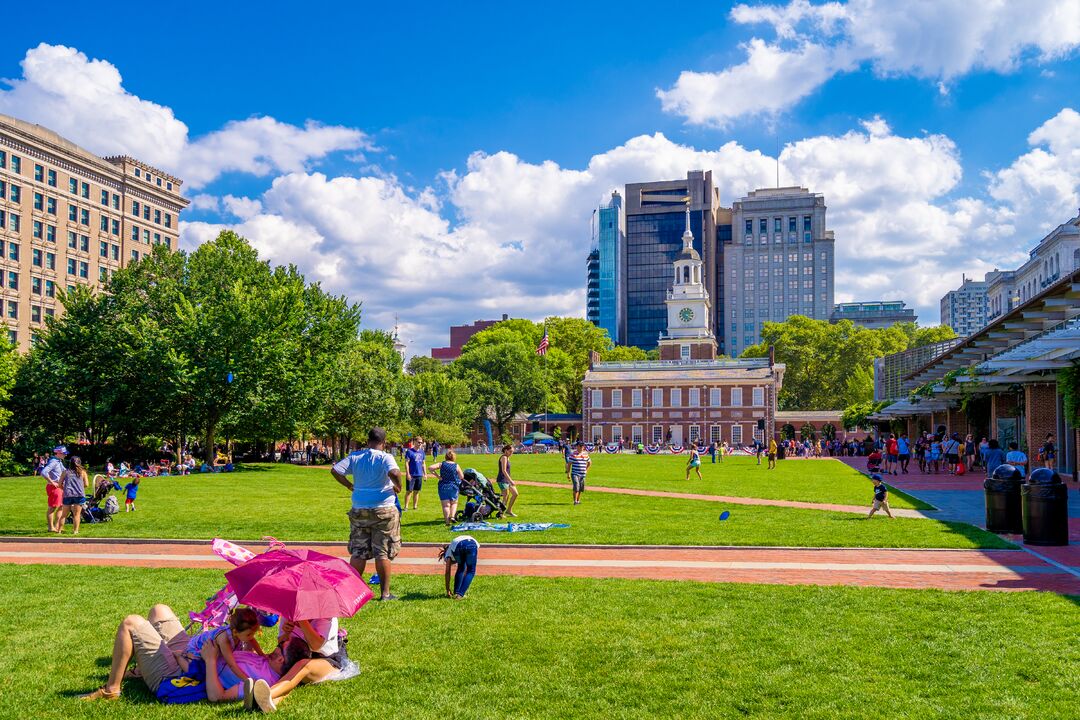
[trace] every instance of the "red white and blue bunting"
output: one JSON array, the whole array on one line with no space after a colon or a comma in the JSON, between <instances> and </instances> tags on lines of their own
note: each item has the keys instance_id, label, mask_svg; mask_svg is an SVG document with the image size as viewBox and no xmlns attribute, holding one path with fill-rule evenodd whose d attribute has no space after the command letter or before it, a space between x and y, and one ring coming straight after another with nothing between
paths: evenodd
<instances>
[{"instance_id":1,"label":"red white and blue bunting","mask_svg":"<svg viewBox=\"0 0 1080 720\"><path fill-rule=\"evenodd\" d=\"M607 453L614 454L620 452L621 448L620 443L609 443L604 448Z\"/></svg>"},{"instance_id":2,"label":"red white and blue bunting","mask_svg":"<svg viewBox=\"0 0 1080 720\"><path fill-rule=\"evenodd\" d=\"M661 449L661 445L647 445L644 449L647 454L651 455L655 455L659 453Z\"/></svg>"},{"instance_id":3,"label":"red white and blue bunting","mask_svg":"<svg viewBox=\"0 0 1080 720\"><path fill-rule=\"evenodd\" d=\"M672 444L670 446L670 452L673 454L681 454L684 450L684 446L680 445Z\"/></svg>"}]
</instances>

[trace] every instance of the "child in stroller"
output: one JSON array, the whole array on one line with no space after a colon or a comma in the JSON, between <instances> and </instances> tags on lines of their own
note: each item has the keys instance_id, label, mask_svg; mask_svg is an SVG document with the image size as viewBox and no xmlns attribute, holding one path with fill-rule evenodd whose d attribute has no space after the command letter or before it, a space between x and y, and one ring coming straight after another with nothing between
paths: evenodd
<instances>
[{"instance_id":1,"label":"child in stroller","mask_svg":"<svg viewBox=\"0 0 1080 720\"><path fill-rule=\"evenodd\" d=\"M506 509L499 493L493 488L492 484L483 474L472 468L466 468L463 473L464 478L460 485L460 494L466 498L464 509L458 511L456 519L477 522L485 521L489 517L493 515L497 518L501 518Z\"/></svg>"},{"instance_id":2,"label":"child in stroller","mask_svg":"<svg viewBox=\"0 0 1080 720\"><path fill-rule=\"evenodd\" d=\"M94 476L94 492L82 510L82 522L93 523L111 521L111 516L119 511L119 501L109 493L113 490L120 490L121 486L113 479L99 474Z\"/></svg>"}]
</instances>

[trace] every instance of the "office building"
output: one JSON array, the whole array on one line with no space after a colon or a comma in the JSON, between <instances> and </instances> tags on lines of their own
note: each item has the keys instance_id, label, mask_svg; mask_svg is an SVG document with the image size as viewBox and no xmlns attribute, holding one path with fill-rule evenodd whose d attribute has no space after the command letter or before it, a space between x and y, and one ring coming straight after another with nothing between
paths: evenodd
<instances>
[{"instance_id":1,"label":"office building","mask_svg":"<svg viewBox=\"0 0 1080 720\"><path fill-rule=\"evenodd\" d=\"M600 254L599 249L593 249L588 255L586 263L586 320L595 325L600 326Z\"/></svg>"},{"instance_id":2,"label":"office building","mask_svg":"<svg viewBox=\"0 0 1080 720\"><path fill-rule=\"evenodd\" d=\"M711 171L690 171L685 179L656 182L628 184L626 188L625 207L626 239L626 327L625 344L648 349L657 347L660 335L667 327L667 292L671 285L672 264L682 251L686 208L689 201L694 248L703 261L703 284L710 297L716 297L716 274L713 270L717 265L717 215L719 207L719 192L713 185Z\"/></svg>"},{"instance_id":3,"label":"office building","mask_svg":"<svg viewBox=\"0 0 1080 720\"><path fill-rule=\"evenodd\" d=\"M610 201L598 210L597 250L598 254L598 304L596 320L590 315L589 320L607 331L610 338L618 344L625 344L626 334L626 299L625 294L626 272L626 242L622 198L617 191L612 193ZM588 287L590 308L592 307L592 275L590 274Z\"/></svg>"},{"instance_id":4,"label":"office building","mask_svg":"<svg viewBox=\"0 0 1080 720\"><path fill-rule=\"evenodd\" d=\"M460 357L462 348L472 336L496 324L499 320L478 320L469 325L451 326L449 330L450 342L448 347L432 348L431 357L447 364ZM508 315L503 314L501 320L504 321L508 319Z\"/></svg>"},{"instance_id":5,"label":"office building","mask_svg":"<svg viewBox=\"0 0 1080 720\"><path fill-rule=\"evenodd\" d=\"M897 323L903 322L916 323L917 318L913 309L906 307L905 301L869 301L865 302L840 303L836 304L830 317L830 322L836 323L842 320L848 320L859 326L874 329L888 328Z\"/></svg>"},{"instance_id":6,"label":"office building","mask_svg":"<svg viewBox=\"0 0 1080 720\"><path fill-rule=\"evenodd\" d=\"M984 326L988 319L988 282L966 278L963 274L961 287L944 294L940 302L940 324L950 326L961 338L970 335Z\"/></svg>"},{"instance_id":7,"label":"office building","mask_svg":"<svg viewBox=\"0 0 1080 720\"><path fill-rule=\"evenodd\" d=\"M782 321L793 314L827 321L834 310L834 235L826 227L826 206L823 196L800 187L757 189L732 204L732 240L722 245L721 312L727 335L721 339L724 351L733 357L759 341L762 323L766 321Z\"/></svg>"},{"instance_id":8,"label":"office building","mask_svg":"<svg viewBox=\"0 0 1080 720\"><path fill-rule=\"evenodd\" d=\"M63 312L56 298L58 289L73 289L77 284L99 285L107 281L111 274L149 252L154 245L177 248L180 213L190 202L180 195L181 180L128 156L98 157L43 127L0 114L0 296L8 340L27 351L48 318Z\"/></svg>"}]
</instances>

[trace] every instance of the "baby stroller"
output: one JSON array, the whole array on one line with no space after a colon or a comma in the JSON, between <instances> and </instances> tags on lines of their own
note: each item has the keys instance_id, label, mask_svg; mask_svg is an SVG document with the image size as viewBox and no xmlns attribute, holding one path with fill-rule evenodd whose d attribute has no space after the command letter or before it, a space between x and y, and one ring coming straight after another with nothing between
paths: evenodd
<instances>
[{"instance_id":1,"label":"baby stroller","mask_svg":"<svg viewBox=\"0 0 1080 720\"><path fill-rule=\"evenodd\" d=\"M113 515L119 511L119 503L115 496L109 494L113 489L120 490L120 485L114 480L101 475L95 475L95 492L88 500L82 511L82 522L91 523L111 521Z\"/></svg>"},{"instance_id":2,"label":"baby stroller","mask_svg":"<svg viewBox=\"0 0 1080 720\"><path fill-rule=\"evenodd\" d=\"M464 509L458 511L456 519L474 522L481 522L493 515L497 518L501 518L506 509L501 497L486 477L473 468L466 468L463 473L464 477L460 487L460 494L466 498Z\"/></svg>"}]
</instances>

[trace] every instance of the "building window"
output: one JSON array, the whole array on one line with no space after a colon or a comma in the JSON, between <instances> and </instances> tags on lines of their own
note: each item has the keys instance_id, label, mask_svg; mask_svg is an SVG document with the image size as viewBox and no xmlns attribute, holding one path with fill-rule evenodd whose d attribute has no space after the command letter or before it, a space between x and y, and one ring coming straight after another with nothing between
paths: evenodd
<instances>
[{"instance_id":1,"label":"building window","mask_svg":"<svg viewBox=\"0 0 1080 720\"><path fill-rule=\"evenodd\" d=\"M642 426L632 426L631 435L632 442L635 447L643 442L643 430Z\"/></svg>"},{"instance_id":2,"label":"building window","mask_svg":"<svg viewBox=\"0 0 1080 720\"><path fill-rule=\"evenodd\" d=\"M170 228L172 227L171 220L171 216L169 213L165 213L164 218L164 224L166 228Z\"/></svg>"},{"instance_id":3,"label":"building window","mask_svg":"<svg viewBox=\"0 0 1080 720\"><path fill-rule=\"evenodd\" d=\"M81 225L88 226L90 225L90 214L88 209L82 208L80 211L80 219L79 221Z\"/></svg>"},{"instance_id":4,"label":"building window","mask_svg":"<svg viewBox=\"0 0 1080 720\"><path fill-rule=\"evenodd\" d=\"M89 183L85 182L81 182L81 196L86 199L90 199L90 190Z\"/></svg>"},{"instance_id":5,"label":"building window","mask_svg":"<svg viewBox=\"0 0 1080 720\"><path fill-rule=\"evenodd\" d=\"M765 405L764 396L764 387L754 387L752 390L752 405L756 407L760 407Z\"/></svg>"},{"instance_id":6,"label":"building window","mask_svg":"<svg viewBox=\"0 0 1080 720\"><path fill-rule=\"evenodd\" d=\"M55 253L49 252L45 254L45 264L46 268L51 270L55 270L55 263L56 257Z\"/></svg>"},{"instance_id":7,"label":"building window","mask_svg":"<svg viewBox=\"0 0 1080 720\"><path fill-rule=\"evenodd\" d=\"M140 168L136 168L135 167L134 172L135 177L139 177L141 176L141 172Z\"/></svg>"},{"instance_id":8,"label":"building window","mask_svg":"<svg viewBox=\"0 0 1080 720\"><path fill-rule=\"evenodd\" d=\"M768 232L768 222L766 218L761 218L759 221L759 235L766 236Z\"/></svg>"},{"instance_id":9,"label":"building window","mask_svg":"<svg viewBox=\"0 0 1080 720\"><path fill-rule=\"evenodd\" d=\"M120 210L120 197L116 194L112 194L112 206L114 210Z\"/></svg>"},{"instance_id":10,"label":"building window","mask_svg":"<svg viewBox=\"0 0 1080 720\"><path fill-rule=\"evenodd\" d=\"M140 256L139 251L135 250L131 250L131 261L133 262L137 262L140 258Z\"/></svg>"},{"instance_id":11,"label":"building window","mask_svg":"<svg viewBox=\"0 0 1080 720\"><path fill-rule=\"evenodd\" d=\"M616 425L612 427L612 442L619 443L623 438L623 431L621 425Z\"/></svg>"},{"instance_id":12,"label":"building window","mask_svg":"<svg viewBox=\"0 0 1080 720\"><path fill-rule=\"evenodd\" d=\"M140 216L140 202L132 200L132 214L135 218Z\"/></svg>"},{"instance_id":13,"label":"building window","mask_svg":"<svg viewBox=\"0 0 1080 720\"><path fill-rule=\"evenodd\" d=\"M660 444L663 440L663 427L660 425L653 425L651 431L652 434L651 439L652 444L656 445Z\"/></svg>"},{"instance_id":14,"label":"building window","mask_svg":"<svg viewBox=\"0 0 1080 720\"><path fill-rule=\"evenodd\" d=\"M50 298L55 297L55 282L51 280L45 280L45 295Z\"/></svg>"},{"instance_id":15,"label":"building window","mask_svg":"<svg viewBox=\"0 0 1080 720\"><path fill-rule=\"evenodd\" d=\"M120 235L120 225L119 220L115 219L111 219L111 234L118 236Z\"/></svg>"},{"instance_id":16,"label":"building window","mask_svg":"<svg viewBox=\"0 0 1080 720\"><path fill-rule=\"evenodd\" d=\"M67 273L70 275L75 275L76 271L76 260L73 258L67 258Z\"/></svg>"},{"instance_id":17,"label":"building window","mask_svg":"<svg viewBox=\"0 0 1080 720\"><path fill-rule=\"evenodd\" d=\"M43 263L43 254L41 250L37 248L32 248L32 265L36 267L42 267Z\"/></svg>"},{"instance_id":18,"label":"building window","mask_svg":"<svg viewBox=\"0 0 1080 720\"><path fill-rule=\"evenodd\" d=\"M138 242L139 238L139 230L138 226L132 225L131 240L134 242Z\"/></svg>"},{"instance_id":19,"label":"building window","mask_svg":"<svg viewBox=\"0 0 1080 720\"><path fill-rule=\"evenodd\" d=\"M52 187L57 187L57 174L55 170L47 170L47 184Z\"/></svg>"},{"instance_id":20,"label":"building window","mask_svg":"<svg viewBox=\"0 0 1080 720\"><path fill-rule=\"evenodd\" d=\"M594 389L591 393L591 406L595 408L603 408L603 395L602 390L598 389Z\"/></svg>"},{"instance_id":21,"label":"building window","mask_svg":"<svg viewBox=\"0 0 1080 720\"><path fill-rule=\"evenodd\" d=\"M711 444L719 445L722 441L721 426L717 425L711 425L709 431L709 439Z\"/></svg>"},{"instance_id":22,"label":"building window","mask_svg":"<svg viewBox=\"0 0 1080 720\"><path fill-rule=\"evenodd\" d=\"M697 425L690 425L689 428L689 440L691 444L696 445L700 442L700 427Z\"/></svg>"},{"instance_id":23,"label":"building window","mask_svg":"<svg viewBox=\"0 0 1080 720\"><path fill-rule=\"evenodd\" d=\"M592 440L593 444L600 444L602 441L602 428L599 426L592 426Z\"/></svg>"},{"instance_id":24,"label":"building window","mask_svg":"<svg viewBox=\"0 0 1080 720\"><path fill-rule=\"evenodd\" d=\"M721 388L710 388L709 394L710 400L710 406L715 407L720 407L722 402L721 395Z\"/></svg>"},{"instance_id":25,"label":"building window","mask_svg":"<svg viewBox=\"0 0 1080 720\"><path fill-rule=\"evenodd\" d=\"M736 407L742 406L743 402L742 395L742 388L736 387L731 389L731 406Z\"/></svg>"},{"instance_id":26,"label":"building window","mask_svg":"<svg viewBox=\"0 0 1080 720\"><path fill-rule=\"evenodd\" d=\"M611 408L622 408L622 389L616 389L611 391Z\"/></svg>"},{"instance_id":27,"label":"building window","mask_svg":"<svg viewBox=\"0 0 1080 720\"><path fill-rule=\"evenodd\" d=\"M54 216L57 214L57 203L56 199L52 197L48 197L46 200L46 212Z\"/></svg>"},{"instance_id":28,"label":"building window","mask_svg":"<svg viewBox=\"0 0 1080 720\"><path fill-rule=\"evenodd\" d=\"M77 246L77 237L75 231L68 231L68 247L74 250Z\"/></svg>"},{"instance_id":29,"label":"building window","mask_svg":"<svg viewBox=\"0 0 1080 720\"><path fill-rule=\"evenodd\" d=\"M85 253L89 253L90 240L89 236L85 235L80 235L80 250Z\"/></svg>"},{"instance_id":30,"label":"building window","mask_svg":"<svg viewBox=\"0 0 1080 720\"><path fill-rule=\"evenodd\" d=\"M68 203L68 217L69 221L73 222L77 221L77 216L78 210L76 206Z\"/></svg>"},{"instance_id":31,"label":"building window","mask_svg":"<svg viewBox=\"0 0 1080 720\"><path fill-rule=\"evenodd\" d=\"M99 269L99 282L105 283L108 279L108 268L102 265Z\"/></svg>"},{"instance_id":32,"label":"building window","mask_svg":"<svg viewBox=\"0 0 1080 720\"><path fill-rule=\"evenodd\" d=\"M102 215L100 218L99 228L101 232L108 232L109 226L109 220L106 216Z\"/></svg>"},{"instance_id":33,"label":"building window","mask_svg":"<svg viewBox=\"0 0 1080 720\"><path fill-rule=\"evenodd\" d=\"M148 229L144 229L143 232L143 241L146 245L150 243L150 232Z\"/></svg>"},{"instance_id":34,"label":"building window","mask_svg":"<svg viewBox=\"0 0 1080 720\"><path fill-rule=\"evenodd\" d=\"M69 178L69 192L72 194L77 194L78 190L78 181L74 178Z\"/></svg>"},{"instance_id":35,"label":"building window","mask_svg":"<svg viewBox=\"0 0 1080 720\"><path fill-rule=\"evenodd\" d=\"M31 305L31 322L36 323L41 323L41 305Z\"/></svg>"},{"instance_id":36,"label":"building window","mask_svg":"<svg viewBox=\"0 0 1080 720\"><path fill-rule=\"evenodd\" d=\"M663 390L660 388L652 388L652 394L651 407L663 407Z\"/></svg>"},{"instance_id":37,"label":"building window","mask_svg":"<svg viewBox=\"0 0 1080 720\"><path fill-rule=\"evenodd\" d=\"M103 189L100 192L100 200L102 205L107 207L109 202L109 194L107 190Z\"/></svg>"},{"instance_id":38,"label":"building window","mask_svg":"<svg viewBox=\"0 0 1080 720\"><path fill-rule=\"evenodd\" d=\"M700 388L694 387L688 389L688 407L695 408L701 407L700 396Z\"/></svg>"},{"instance_id":39,"label":"building window","mask_svg":"<svg viewBox=\"0 0 1080 720\"><path fill-rule=\"evenodd\" d=\"M642 389L632 389L632 407L642 407L643 402L642 393Z\"/></svg>"},{"instance_id":40,"label":"building window","mask_svg":"<svg viewBox=\"0 0 1080 720\"><path fill-rule=\"evenodd\" d=\"M670 407L681 407L682 404L681 399L681 388L672 388L670 391Z\"/></svg>"},{"instance_id":41,"label":"building window","mask_svg":"<svg viewBox=\"0 0 1080 720\"><path fill-rule=\"evenodd\" d=\"M35 164L33 176L35 181L42 182L44 179L44 167L39 164Z\"/></svg>"},{"instance_id":42,"label":"building window","mask_svg":"<svg viewBox=\"0 0 1080 720\"><path fill-rule=\"evenodd\" d=\"M88 279L89 273L89 266L87 262L81 261L79 263L79 276L84 279Z\"/></svg>"},{"instance_id":43,"label":"building window","mask_svg":"<svg viewBox=\"0 0 1080 720\"><path fill-rule=\"evenodd\" d=\"M149 221L150 217L151 210L149 206L144 204L143 207L143 219Z\"/></svg>"},{"instance_id":44,"label":"building window","mask_svg":"<svg viewBox=\"0 0 1080 720\"><path fill-rule=\"evenodd\" d=\"M114 261L119 261L120 255L120 246L113 244L111 247L111 256Z\"/></svg>"},{"instance_id":45,"label":"building window","mask_svg":"<svg viewBox=\"0 0 1080 720\"><path fill-rule=\"evenodd\" d=\"M161 224L161 211L159 210L154 210L154 222L157 224Z\"/></svg>"},{"instance_id":46,"label":"building window","mask_svg":"<svg viewBox=\"0 0 1080 720\"><path fill-rule=\"evenodd\" d=\"M13 242L9 242L8 252L8 256L10 260L17 261L19 260L19 244Z\"/></svg>"},{"instance_id":47,"label":"building window","mask_svg":"<svg viewBox=\"0 0 1080 720\"><path fill-rule=\"evenodd\" d=\"M690 359L690 346L686 344L682 344L680 347L680 357L682 360L686 360Z\"/></svg>"},{"instance_id":48,"label":"building window","mask_svg":"<svg viewBox=\"0 0 1080 720\"><path fill-rule=\"evenodd\" d=\"M21 157L12 154L11 159L11 171L15 174L21 174Z\"/></svg>"},{"instance_id":49,"label":"building window","mask_svg":"<svg viewBox=\"0 0 1080 720\"><path fill-rule=\"evenodd\" d=\"M5 151L0 151L0 169L6 168L7 163L6 161L7 155Z\"/></svg>"},{"instance_id":50,"label":"building window","mask_svg":"<svg viewBox=\"0 0 1080 720\"><path fill-rule=\"evenodd\" d=\"M37 277L32 277L31 282L31 293L35 295L42 295L42 283L41 278Z\"/></svg>"},{"instance_id":51,"label":"building window","mask_svg":"<svg viewBox=\"0 0 1080 720\"><path fill-rule=\"evenodd\" d=\"M742 425L733 425L731 429L731 436L732 444L738 446L742 444Z\"/></svg>"},{"instance_id":52,"label":"building window","mask_svg":"<svg viewBox=\"0 0 1080 720\"><path fill-rule=\"evenodd\" d=\"M109 246L107 242L103 241L99 241L99 255L102 257L108 257L108 248Z\"/></svg>"},{"instance_id":53,"label":"building window","mask_svg":"<svg viewBox=\"0 0 1080 720\"><path fill-rule=\"evenodd\" d=\"M7 300L7 317L11 319L18 319L18 305L17 301L13 300Z\"/></svg>"}]
</instances>

